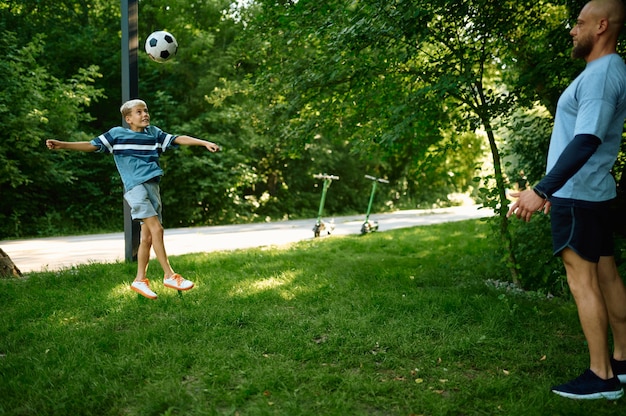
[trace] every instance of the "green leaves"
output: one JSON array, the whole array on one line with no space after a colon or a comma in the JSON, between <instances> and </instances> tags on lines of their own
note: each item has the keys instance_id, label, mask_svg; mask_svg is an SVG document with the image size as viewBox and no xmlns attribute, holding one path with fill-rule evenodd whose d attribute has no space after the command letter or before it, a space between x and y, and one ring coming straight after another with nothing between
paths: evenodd
<instances>
[{"instance_id":1,"label":"green leaves","mask_svg":"<svg viewBox=\"0 0 626 416\"><path fill-rule=\"evenodd\" d=\"M328 211L355 212L365 209L361 196L370 189L362 174L382 175L392 181L380 198L380 207L394 208L446 202L448 193L473 191L470 180L487 147L492 151L494 172L487 172L491 205L502 206L506 179L499 170L500 146L512 144L512 152L532 151L532 157L507 155L505 162L523 167L526 172L540 172L540 144L515 135L510 116L539 101L551 112L562 87L577 70L567 56L570 39L564 28L570 16L562 2L539 1L441 0L426 2L403 0L256 1L235 7L230 0L155 0L139 2L139 44L153 30L166 29L175 34L181 47L176 58L165 64L154 64L139 50L139 93L149 104L153 123L171 133L191 135L214 141L228 150L215 157L193 156L183 162L186 152L163 161L185 173L169 172L174 189L165 193L164 205L178 207L165 217L174 224L205 224L234 220L315 215L318 199L312 174L326 171L341 176L328 203ZM0 144L0 189L8 202L0 210L0 219L16 218L24 233L37 233L42 229L32 224L46 206L62 223L84 223L84 216L107 225L107 217L120 215L118 201L120 189L111 158L46 152L42 145L46 137L87 140L120 123L119 3L100 0L87 2L22 0L1 2L0 27L10 33L1 40L5 55L0 68L7 78L0 87L0 121L9 138ZM101 199L104 211L97 216L85 209ZM62 190L70 182L73 190ZM178 195L181 188L190 195Z\"/></svg>"},{"instance_id":2,"label":"green leaves","mask_svg":"<svg viewBox=\"0 0 626 416\"><path fill-rule=\"evenodd\" d=\"M44 37L39 35L23 46L19 46L15 35L5 31L0 38L0 47L7 52L6 58L0 61L0 73L9 74L0 86L0 126L5 133L0 150L0 192L3 196L0 201L0 235L14 235L15 227L11 222L21 223L24 216L24 223L30 223L29 219L41 216L46 207L37 201L59 200L62 193L59 189L70 179L62 164L54 164L55 157L45 148L45 140L51 138L67 139L74 135L80 122L90 119L83 107L103 94L92 85L94 79L99 76L96 67L81 69L72 79L65 83L51 75L49 69L39 64L39 58L44 52ZM25 229L19 232L34 233L33 229Z\"/></svg>"}]
</instances>

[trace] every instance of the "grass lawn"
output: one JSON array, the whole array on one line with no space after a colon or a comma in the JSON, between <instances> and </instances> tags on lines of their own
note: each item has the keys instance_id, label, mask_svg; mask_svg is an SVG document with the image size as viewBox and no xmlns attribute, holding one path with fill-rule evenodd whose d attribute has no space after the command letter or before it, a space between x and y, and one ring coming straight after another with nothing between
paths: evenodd
<instances>
[{"instance_id":1,"label":"grass lawn","mask_svg":"<svg viewBox=\"0 0 626 416\"><path fill-rule=\"evenodd\" d=\"M128 289L136 264L93 264L59 271L30 274L27 279L0 281L0 415L526 415L626 415L626 398L616 401L572 401L552 394L549 387L579 375L588 365L587 350L572 300L548 299L538 294L509 291L492 282L506 280L507 272L499 263L492 227L478 220L352 236L317 239L283 247L188 255L171 258L174 268L197 285L183 296L159 284L160 266L153 262L150 273L159 300L144 299Z\"/></svg>"}]
</instances>

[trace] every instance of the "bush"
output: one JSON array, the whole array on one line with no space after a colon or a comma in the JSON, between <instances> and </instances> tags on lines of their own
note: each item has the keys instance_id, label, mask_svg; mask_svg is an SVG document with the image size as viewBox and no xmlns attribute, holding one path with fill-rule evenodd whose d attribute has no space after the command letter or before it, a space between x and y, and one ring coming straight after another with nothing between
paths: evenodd
<instances>
[{"instance_id":1,"label":"bush","mask_svg":"<svg viewBox=\"0 0 626 416\"><path fill-rule=\"evenodd\" d=\"M550 219L548 215L539 214L533 216L532 220L528 223L520 221L511 221L511 228L514 254L520 268L520 282L522 287L527 290L540 291L557 295L568 293L565 270L559 257L553 256L553 252L550 225Z\"/></svg>"}]
</instances>

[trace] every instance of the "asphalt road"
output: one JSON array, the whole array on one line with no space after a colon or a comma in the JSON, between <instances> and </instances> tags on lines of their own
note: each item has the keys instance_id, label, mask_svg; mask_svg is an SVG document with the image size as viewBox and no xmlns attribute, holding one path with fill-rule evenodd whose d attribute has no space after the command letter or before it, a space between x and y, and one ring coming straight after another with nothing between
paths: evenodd
<instances>
[{"instance_id":1,"label":"asphalt road","mask_svg":"<svg viewBox=\"0 0 626 416\"><path fill-rule=\"evenodd\" d=\"M230 250L267 246L279 246L295 242L314 238L313 231L316 219L264 223L172 229L165 229L165 244L169 256L203 252ZM101 263L123 261L125 245L123 232L107 234L0 241L0 247L4 250L23 273L47 270L56 270L92 262ZM493 211L472 206L466 206L426 210L412 210L370 215L370 219L378 222L379 227L378 232L388 230L492 216ZM331 235L339 235L360 234L365 215L334 218L335 228Z\"/></svg>"}]
</instances>

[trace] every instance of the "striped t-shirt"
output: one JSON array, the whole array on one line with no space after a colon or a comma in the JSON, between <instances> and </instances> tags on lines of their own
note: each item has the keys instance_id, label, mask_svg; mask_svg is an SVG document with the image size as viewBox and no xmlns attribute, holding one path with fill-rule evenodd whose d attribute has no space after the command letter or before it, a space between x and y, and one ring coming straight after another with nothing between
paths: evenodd
<instances>
[{"instance_id":1,"label":"striped t-shirt","mask_svg":"<svg viewBox=\"0 0 626 416\"><path fill-rule=\"evenodd\" d=\"M138 185L163 175L163 171L159 164L159 155L170 147L178 147L173 143L177 136L166 133L154 126L148 126L143 132L137 132L121 127L115 127L92 140L91 143L98 148L97 152L109 153L113 154L115 162L123 183L126 192Z\"/></svg>"}]
</instances>

